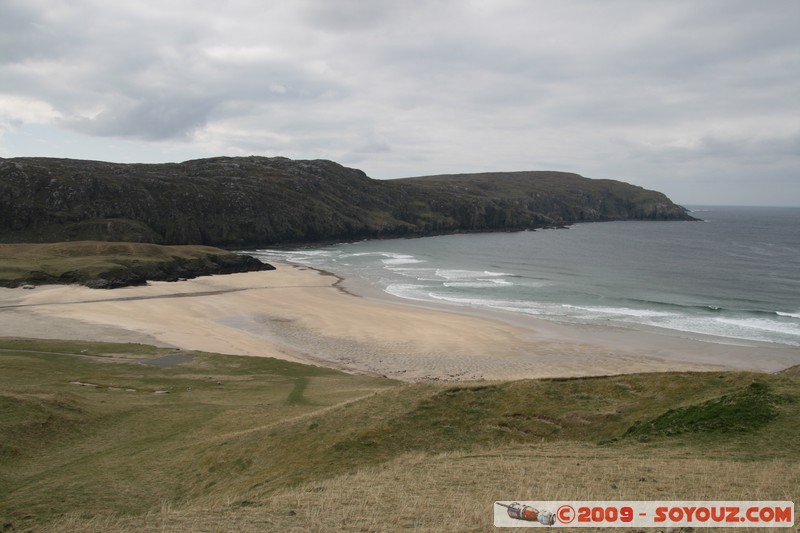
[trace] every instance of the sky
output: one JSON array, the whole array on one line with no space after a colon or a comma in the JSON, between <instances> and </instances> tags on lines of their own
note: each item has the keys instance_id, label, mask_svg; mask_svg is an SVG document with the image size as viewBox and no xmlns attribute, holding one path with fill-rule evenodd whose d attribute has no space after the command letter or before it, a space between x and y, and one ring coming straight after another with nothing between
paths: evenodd
<instances>
[{"instance_id":1,"label":"sky","mask_svg":"<svg viewBox=\"0 0 800 533\"><path fill-rule=\"evenodd\" d=\"M684 205L800 205L800 0L285 0L172 0L121 2L102 0L0 0L0 157L46 156L134 163L176 162L204 157L257 155L332 160L380 179L447 173L535 170L573 171L591 178L617 179L661 191Z\"/></svg>"}]
</instances>

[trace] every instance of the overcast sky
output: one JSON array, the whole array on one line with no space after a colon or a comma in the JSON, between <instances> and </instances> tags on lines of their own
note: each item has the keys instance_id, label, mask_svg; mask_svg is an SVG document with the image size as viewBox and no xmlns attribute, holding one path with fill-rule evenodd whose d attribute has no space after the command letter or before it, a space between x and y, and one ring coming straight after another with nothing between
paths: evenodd
<instances>
[{"instance_id":1,"label":"overcast sky","mask_svg":"<svg viewBox=\"0 0 800 533\"><path fill-rule=\"evenodd\" d=\"M0 0L0 157L51 156L126 162L163 162L221 155L278 155L302 159L328 158L378 178L484 171L563 170L595 178L619 179L667 193L675 201L686 204L800 205L800 0L631 0L360 0L173 0L114 2L103 0Z\"/></svg>"}]
</instances>

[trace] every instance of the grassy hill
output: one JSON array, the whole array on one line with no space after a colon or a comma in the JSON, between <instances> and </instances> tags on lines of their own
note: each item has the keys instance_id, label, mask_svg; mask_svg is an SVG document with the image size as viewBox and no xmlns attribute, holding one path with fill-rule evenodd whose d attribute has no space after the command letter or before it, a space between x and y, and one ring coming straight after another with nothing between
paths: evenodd
<instances>
[{"instance_id":1,"label":"grassy hill","mask_svg":"<svg viewBox=\"0 0 800 533\"><path fill-rule=\"evenodd\" d=\"M592 180L574 174L554 172L529 172L427 177L396 180L373 180L360 171L322 160L304 161L253 156L239 158L221 157L174 164L121 164L66 159L36 158L0 159L0 242L46 242L88 240L121 241L239 247L274 244L437 234L464 231L518 230L562 225L574 222L635 219L690 220L689 214L660 193L613 180Z\"/></svg>"},{"instance_id":2,"label":"grassy hill","mask_svg":"<svg viewBox=\"0 0 800 533\"><path fill-rule=\"evenodd\" d=\"M1 339L0 344L0 487L0 530L11 531L291 531L490 531L492 503L495 499L707 499L800 499L800 375L794 370L775 375L735 372L647 374L572 380L532 380L503 383L402 383L269 359L226 356L131 345Z\"/></svg>"},{"instance_id":3,"label":"grassy hill","mask_svg":"<svg viewBox=\"0 0 800 533\"><path fill-rule=\"evenodd\" d=\"M82 284L97 288L111 288L130 285L142 284L149 280L165 280L172 281L206 275L266 270L275 268L252 257L234 254L225 250L203 246L167 246L137 243L116 243L89 241L45 244L0 244L0 287L14 287L24 284Z\"/></svg>"}]
</instances>

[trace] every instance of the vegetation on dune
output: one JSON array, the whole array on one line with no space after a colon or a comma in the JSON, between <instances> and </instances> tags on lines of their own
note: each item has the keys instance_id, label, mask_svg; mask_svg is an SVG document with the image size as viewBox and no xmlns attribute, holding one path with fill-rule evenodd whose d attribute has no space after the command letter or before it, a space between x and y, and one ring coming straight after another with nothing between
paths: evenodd
<instances>
[{"instance_id":1,"label":"vegetation on dune","mask_svg":"<svg viewBox=\"0 0 800 533\"><path fill-rule=\"evenodd\" d=\"M753 432L779 416L778 405L786 401L792 401L792 397L784 397L772 394L768 385L754 380L749 386L704 402L668 410L652 420L637 422L626 431L625 436L636 436L643 438L654 436L669 436L687 433L703 433L707 432L726 433Z\"/></svg>"},{"instance_id":2,"label":"vegetation on dune","mask_svg":"<svg viewBox=\"0 0 800 533\"><path fill-rule=\"evenodd\" d=\"M394 523L428 531L449 531L445 514L460 515L454 505L471 506L459 530L485 530L488 526L487 501L504 497L612 499L662 498L703 499L794 499L800 454L800 382L796 373L670 373L567 380L530 380L506 383L451 384L438 382L407 384L270 359L226 356L133 345L3 339L0 347L0 520L9 527L93 531L158 529L189 531L198 527L249 530L286 530L299 526L315 531L382 530L370 513L369 501Z\"/></svg>"},{"instance_id":3,"label":"vegetation on dune","mask_svg":"<svg viewBox=\"0 0 800 533\"><path fill-rule=\"evenodd\" d=\"M562 225L575 222L635 219L688 220L692 218L663 194L613 180L592 180L574 174L554 172L526 172L425 177L394 180L372 180L362 172L324 160L304 161L253 156L240 158L222 157L189 161L178 164L121 164L63 159L37 158L0 159L0 242L45 242L87 240L147 242L166 244L200 244L228 247L437 234L464 231L520 230Z\"/></svg>"},{"instance_id":4,"label":"vegetation on dune","mask_svg":"<svg viewBox=\"0 0 800 533\"><path fill-rule=\"evenodd\" d=\"M97 288L109 288L143 284L150 280L176 281L182 278L192 278L202 275L221 274L274 269L273 267L249 256L239 255L220 249L204 246L168 246L138 243L116 243L88 241L46 244L0 244L0 287L14 287L24 284L63 284L78 283Z\"/></svg>"},{"instance_id":5,"label":"vegetation on dune","mask_svg":"<svg viewBox=\"0 0 800 533\"><path fill-rule=\"evenodd\" d=\"M770 391L777 386L758 381L756 374L731 372L722 374L686 373L641 374L613 377L561 380L527 380L487 385L438 387L432 389L427 385L414 385L402 391L402 397L414 397L410 403L396 398L392 410L406 404L405 409L335 445L331 453L366 456L373 454L382 459L407 451L443 452L456 449L465 450L501 444L525 444L568 440L611 445L632 436L647 435L642 441L654 441L658 437L683 436L686 442L707 440L706 432L712 432L718 444L749 438L759 440L757 431L778 416L798 393L794 383L786 395ZM775 453L800 453L800 446L781 437L788 447ZM763 448L753 448L757 453L768 454ZM787 385L786 381L773 378L777 382ZM429 389L423 395L417 389ZM383 408L376 406L375 411L384 412Z\"/></svg>"}]
</instances>

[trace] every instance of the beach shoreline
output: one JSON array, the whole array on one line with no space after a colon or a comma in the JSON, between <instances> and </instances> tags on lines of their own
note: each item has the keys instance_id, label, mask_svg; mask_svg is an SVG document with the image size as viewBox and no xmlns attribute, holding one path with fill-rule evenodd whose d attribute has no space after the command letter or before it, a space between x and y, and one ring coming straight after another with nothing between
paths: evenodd
<instances>
[{"instance_id":1,"label":"beach shoreline","mask_svg":"<svg viewBox=\"0 0 800 533\"><path fill-rule=\"evenodd\" d=\"M334 368L350 372L381 375L405 381L436 380L502 380L593 376L643 372L745 370L774 372L800 364L800 351L789 346L752 342L725 344L653 332L608 327L562 324L536 318L403 300L336 274L296 264L275 262L276 271L211 276L176 282L154 282L144 286L104 291L77 286L41 286L34 290L0 289L0 336L131 342L236 355L265 356Z\"/></svg>"}]
</instances>

